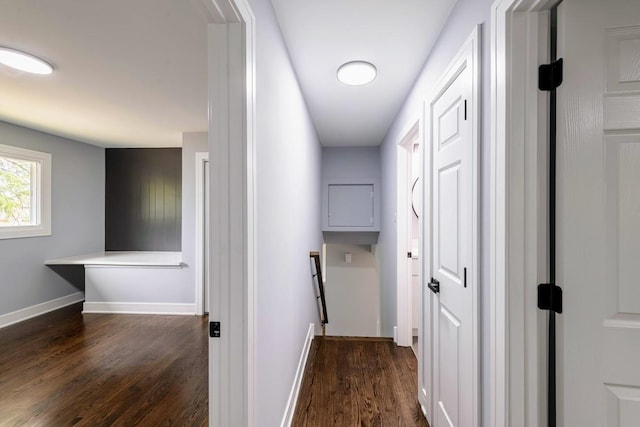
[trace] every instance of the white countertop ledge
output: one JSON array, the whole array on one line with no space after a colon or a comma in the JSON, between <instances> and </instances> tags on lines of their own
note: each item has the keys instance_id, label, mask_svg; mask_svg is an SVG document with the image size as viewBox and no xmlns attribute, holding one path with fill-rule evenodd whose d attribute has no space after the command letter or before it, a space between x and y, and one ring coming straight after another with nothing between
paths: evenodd
<instances>
[{"instance_id":1,"label":"white countertop ledge","mask_svg":"<svg viewBox=\"0 0 640 427\"><path fill-rule=\"evenodd\" d=\"M169 267L183 267L182 252L168 252L160 251L156 252L148 251L109 251L50 260L45 261L45 265L74 265L97 266L146 266Z\"/></svg>"}]
</instances>

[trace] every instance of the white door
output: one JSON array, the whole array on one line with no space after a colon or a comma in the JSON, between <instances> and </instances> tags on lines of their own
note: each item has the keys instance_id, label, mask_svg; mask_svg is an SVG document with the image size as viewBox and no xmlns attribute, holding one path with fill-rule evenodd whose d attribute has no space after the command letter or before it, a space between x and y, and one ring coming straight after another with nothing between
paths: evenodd
<instances>
[{"instance_id":1,"label":"white door","mask_svg":"<svg viewBox=\"0 0 640 427\"><path fill-rule=\"evenodd\" d=\"M433 427L464 427L477 425L477 325L475 265L474 258L476 205L474 201L474 186L477 185L474 149L477 136L474 124L477 98L477 32L472 37L453 64L440 86L436 96L429 105L429 121L431 129L431 253L432 299L431 319L433 330L432 344L433 360ZM440 289L436 293L436 282Z\"/></svg>"},{"instance_id":2,"label":"white door","mask_svg":"<svg viewBox=\"0 0 640 427\"><path fill-rule=\"evenodd\" d=\"M564 58L564 82L558 89L558 284L564 289L564 311L558 318L559 369L558 398L558 425L568 427L581 426L640 427L640 284L637 267L640 262L640 0L564 0L558 11L559 56Z\"/></svg>"}]
</instances>

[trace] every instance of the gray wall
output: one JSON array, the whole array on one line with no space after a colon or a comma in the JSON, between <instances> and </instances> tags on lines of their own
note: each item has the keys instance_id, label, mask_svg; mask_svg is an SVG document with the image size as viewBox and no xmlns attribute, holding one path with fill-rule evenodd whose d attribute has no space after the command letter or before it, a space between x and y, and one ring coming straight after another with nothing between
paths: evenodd
<instances>
[{"instance_id":1,"label":"gray wall","mask_svg":"<svg viewBox=\"0 0 640 427\"><path fill-rule=\"evenodd\" d=\"M335 178L381 178L381 166L380 147L376 146L370 147L324 147L322 150L322 179Z\"/></svg>"},{"instance_id":2,"label":"gray wall","mask_svg":"<svg viewBox=\"0 0 640 427\"><path fill-rule=\"evenodd\" d=\"M337 244L328 244L326 250L326 277L325 290L329 322L326 328L327 335L334 336L360 336L373 337L378 335L379 307L379 281L375 256L371 251L371 245ZM347 263L345 259L345 253L351 253L351 263Z\"/></svg>"},{"instance_id":3,"label":"gray wall","mask_svg":"<svg viewBox=\"0 0 640 427\"><path fill-rule=\"evenodd\" d=\"M196 243L196 156L196 152L208 152L208 135L205 131L201 133L183 133L182 162L182 258L185 265L183 269L184 279L184 283L187 288L192 284L192 295L190 302L195 301Z\"/></svg>"},{"instance_id":4,"label":"gray wall","mask_svg":"<svg viewBox=\"0 0 640 427\"><path fill-rule=\"evenodd\" d=\"M382 161L382 178L383 206L381 229L377 254L379 256L383 306L382 318L383 324L383 334L390 336L393 327L396 323L396 235L395 229L396 171L396 145L402 136L401 132L421 117L423 104L451 60L477 24L483 24L481 34L482 75L481 82L481 111L488 112L490 99L490 54L489 45L491 0L459 0L451 14L420 75L389 131L381 147ZM489 145L490 127L488 114L483 114L481 120L480 159L481 163L480 220L480 277L482 342L489 343L489 260L485 255L489 253ZM482 365L482 408L489 408L489 372L488 345L481 349ZM488 426L488 410L482 413L483 425Z\"/></svg>"},{"instance_id":5,"label":"gray wall","mask_svg":"<svg viewBox=\"0 0 640 427\"><path fill-rule=\"evenodd\" d=\"M3 144L52 153L52 236L0 240L0 315L8 313L75 293L77 289L44 265L45 260L104 250L104 187L105 149L6 123L0 121L0 139Z\"/></svg>"},{"instance_id":6,"label":"gray wall","mask_svg":"<svg viewBox=\"0 0 640 427\"><path fill-rule=\"evenodd\" d=\"M362 336L376 336L380 311L379 277L376 259L370 250L371 244L377 241L377 232L324 232L323 236L327 246L327 305L331 321L327 327L327 333L331 335ZM322 179L343 178L382 178L380 146L368 147L322 147ZM344 252L351 252L354 260L351 264L344 264ZM355 311L353 307L360 307ZM370 244L365 246L357 245Z\"/></svg>"},{"instance_id":7,"label":"gray wall","mask_svg":"<svg viewBox=\"0 0 640 427\"><path fill-rule=\"evenodd\" d=\"M271 5L270 0L250 0L256 19L257 79L256 83L257 151L257 278L257 359L256 420L259 427L273 427L281 424L310 322L319 324L308 252L321 250L320 211L321 148L295 75Z\"/></svg>"},{"instance_id":8,"label":"gray wall","mask_svg":"<svg viewBox=\"0 0 640 427\"><path fill-rule=\"evenodd\" d=\"M382 174L380 148L379 146L371 146L367 147L323 147L322 152L322 180L337 178L351 178L364 179L371 178L380 179ZM325 231L323 235L325 243L338 244L371 245L377 242L378 232L329 232ZM327 213L323 211L323 215Z\"/></svg>"}]
</instances>

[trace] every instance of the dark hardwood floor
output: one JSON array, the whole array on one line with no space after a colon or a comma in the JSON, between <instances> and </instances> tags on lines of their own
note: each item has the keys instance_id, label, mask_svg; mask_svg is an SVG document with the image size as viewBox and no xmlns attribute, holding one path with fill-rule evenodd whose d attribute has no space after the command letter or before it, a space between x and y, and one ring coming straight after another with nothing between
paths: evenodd
<instances>
[{"instance_id":1,"label":"dark hardwood floor","mask_svg":"<svg viewBox=\"0 0 640 427\"><path fill-rule=\"evenodd\" d=\"M389 339L371 339L367 340L326 338L317 337L313 341L293 422L293 427L327 427L331 426L348 427L356 426L365 427L428 426L417 401L417 361L411 349L398 347Z\"/></svg>"},{"instance_id":2,"label":"dark hardwood floor","mask_svg":"<svg viewBox=\"0 0 640 427\"><path fill-rule=\"evenodd\" d=\"M208 417L208 345L206 317L180 316L81 314L81 305L77 304L0 330L0 426L207 426Z\"/></svg>"}]
</instances>

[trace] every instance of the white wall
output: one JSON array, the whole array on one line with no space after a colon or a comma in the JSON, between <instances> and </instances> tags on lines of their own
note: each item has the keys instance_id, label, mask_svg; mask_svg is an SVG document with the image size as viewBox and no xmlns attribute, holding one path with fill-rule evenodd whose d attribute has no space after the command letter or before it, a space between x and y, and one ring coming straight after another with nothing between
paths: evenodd
<instances>
[{"instance_id":1,"label":"white wall","mask_svg":"<svg viewBox=\"0 0 640 427\"><path fill-rule=\"evenodd\" d=\"M257 373L256 418L258 427L274 427L281 423L310 322L319 324L310 263L309 251L321 251L320 210L321 148L295 75L271 5L270 0L250 0L256 19L256 33L257 165L257 305Z\"/></svg>"},{"instance_id":2,"label":"white wall","mask_svg":"<svg viewBox=\"0 0 640 427\"><path fill-rule=\"evenodd\" d=\"M51 153L52 157L52 236L0 240L0 315L12 312L75 293L80 291L43 264L45 260L59 258L104 250L104 234L105 164L104 149L0 121L0 143Z\"/></svg>"},{"instance_id":3,"label":"white wall","mask_svg":"<svg viewBox=\"0 0 640 427\"><path fill-rule=\"evenodd\" d=\"M329 244L326 250L326 277L325 290L329 322L326 328L326 334L332 336L358 336L371 337L378 336L379 296L379 283L375 258L369 245ZM351 253L351 264L345 261L345 253Z\"/></svg>"},{"instance_id":4,"label":"white wall","mask_svg":"<svg viewBox=\"0 0 640 427\"><path fill-rule=\"evenodd\" d=\"M383 207L381 229L377 254L379 255L383 306L382 316L383 334L390 336L396 321L396 226L395 222L396 178L396 145L402 136L401 131L421 117L423 104L428 98L434 86L475 25L482 23L482 78L481 91L483 112L489 112L490 76L489 59L490 7L493 0L458 0L419 77L389 131L381 147L382 161L382 179ZM481 158L480 225L480 277L482 342L489 343L489 264L485 254L489 254L489 115L483 113L481 125L480 154ZM482 349L482 408L488 408L489 391L488 384L489 373L488 356L488 346ZM488 410L482 414L484 425L488 425Z\"/></svg>"}]
</instances>

